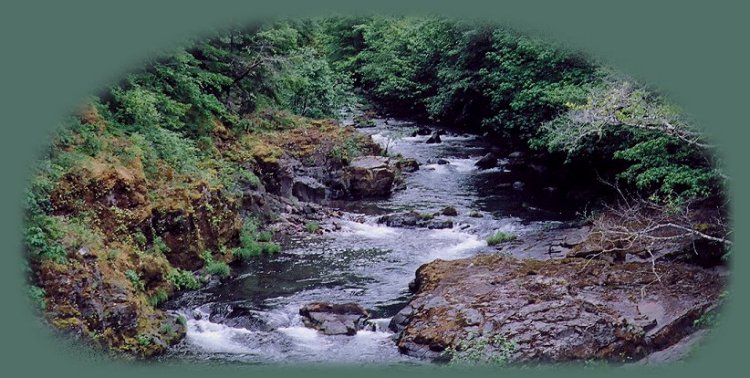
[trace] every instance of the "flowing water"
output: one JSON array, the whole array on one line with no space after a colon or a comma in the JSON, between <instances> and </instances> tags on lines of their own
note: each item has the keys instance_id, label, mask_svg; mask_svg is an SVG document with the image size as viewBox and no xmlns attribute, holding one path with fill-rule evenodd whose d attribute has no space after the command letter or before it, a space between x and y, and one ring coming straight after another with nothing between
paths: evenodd
<instances>
[{"instance_id":1,"label":"flowing water","mask_svg":"<svg viewBox=\"0 0 750 378\"><path fill-rule=\"evenodd\" d=\"M512 173L499 168L480 171L473 164L490 149L477 136L444 134L442 144L424 144L428 136L403 137L411 130L405 122L377 120L375 128L362 129L391 153L417 159L421 164L420 170L406 174L407 188L396 192L388 199L351 201L333 204L345 212L344 218L328 220L341 226L338 231L291 240L282 253L262 257L235 269L237 276L229 281L178 298L172 305L188 319L186 339L170 351L168 359L249 363L279 362L284 363L314 362L345 363L424 363L400 354L387 326L389 319L409 301L408 285L420 265L436 259L456 259L496 251L485 243L485 238L498 230L521 234L540 229L550 222L563 219L557 212L534 210L546 206L543 196L508 189L498 189L498 183L512 181ZM367 308L373 318L370 330L360 331L354 336L326 336L304 327L298 312L302 305L316 301L338 303L355 302ZM449 205L459 209L454 228L438 230L393 228L377 224L377 215L408 210L435 212ZM439 158L447 160L449 164L434 163Z\"/></svg>"}]
</instances>

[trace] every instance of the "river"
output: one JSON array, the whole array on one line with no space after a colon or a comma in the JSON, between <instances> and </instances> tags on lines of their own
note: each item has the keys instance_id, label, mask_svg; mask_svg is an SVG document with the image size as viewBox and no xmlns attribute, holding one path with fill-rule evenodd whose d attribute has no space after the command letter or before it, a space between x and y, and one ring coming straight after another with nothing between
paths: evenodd
<instances>
[{"instance_id":1,"label":"river","mask_svg":"<svg viewBox=\"0 0 750 378\"><path fill-rule=\"evenodd\" d=\"M456 259L497 251L485 242L486 237L497 231L521 234L533 232L568 217L558 212L537 210L550 207L543 195L515 190L497 183L513 181L512 172L498 168L480 171L473 164L490 149L478 136L450 133L443 135L441 144L425 144L427 136L405 137L413 124L403 121L376 119L376 127L360 129L392 153L415 159L422 165L418 171L406 174L406 189L395 192L389 199L352 201L333 204L345 213L340 219L328 219L340 226L338 231L295 238L287 242L282 253L261 257L233 270L237 274L228 281L186 294L173 301L171 306L187 318L187 337L163 358L170 360L217 361L228 363L396 363L419 364L425 362L400 354L387 327L388 320L409 301L408 285L419 266L435 259ZM354 302L366 307L373 317L371 330L360 331L354 336L326 336L304 327L298 312L302 305L316 301L339 303ZM379 215L414 209L423 212L436 212L449 205L458 209L454 228L437 230L393 228L377 224L376 219ZM438 164L436 159L445 159L449 164Z\"/></svg>"}]
</instances>

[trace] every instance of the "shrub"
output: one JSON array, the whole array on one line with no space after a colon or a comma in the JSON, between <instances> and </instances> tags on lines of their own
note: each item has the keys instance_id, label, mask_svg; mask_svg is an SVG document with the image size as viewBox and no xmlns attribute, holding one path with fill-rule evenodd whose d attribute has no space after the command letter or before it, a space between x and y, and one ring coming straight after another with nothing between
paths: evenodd
<instances>
[{"instance_id":1,"label":"shrub","mask_svg":"<svg viewBox=\"0 0 750 378\"><path fill-rule=\"evenodd\" d=\"M219 261L211 261L206 264L205 270L208 274L222 278L225 278L229 276L231 272L229 267L226 263Z\"/></svg>"},{"instance_id":2,"label":"shrub","mask_svg":"<svg viewBox=\"0 0 750 378\"><path fill-rule=\"evenodd\" d=\"M490 246L494 246L504 242L511 241L516 239L516 235L501 231L497 231L495 234L487 238L487 244Z\"/></svg>"},{"instance_id":3,"label":"shrub","mask_svg":"<svg viewBox=\"0 0 750 378\"><path fill-rule=\"evenodd\" d=\"M167 280L174 286L176 290L195 290L201 287L201 283L200 283L192 272L180 269L174 269L169 271L167 275Z\"/></svg>"}]
</instances>

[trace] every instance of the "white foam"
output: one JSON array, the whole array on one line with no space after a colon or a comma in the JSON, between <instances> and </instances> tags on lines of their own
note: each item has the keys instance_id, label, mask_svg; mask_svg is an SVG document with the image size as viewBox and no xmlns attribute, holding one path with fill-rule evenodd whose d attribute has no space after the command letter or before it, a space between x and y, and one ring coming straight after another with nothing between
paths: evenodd
<instances>
[{"instance_id":1,"label":"white foam","mask_svg":"<svg viewBox=\"0 0 750 378\"><path fill-rule=\"evenodd\" d=\"M237 336L249 335L254 333L244 328L234 328L204 320L188 320L186 339L192 344L200 348L210 352L221 353L246 354L255 352L255 350L234 340Z\"/></svg>"},{"instance_id":2,"label":"white foam","mask_svg":"<svg viewBox=\"0 0 750 378\"><path fill-rule=\"evenodd\" d=\"M317 350L322 350L327 349L332 345L331 342L319 334L317 330L312 329L301 326L292 326L288 327L284 327L278 328L278 331L294 339L296 345L306 349Z\"/></svg>"},{"instance_id":3,"label":"white foam","mask_svg":"<svg viewBox=\"0 0 750 378\"><path fill-rule=\"evenodd\" d=\"M344 221L343 226L348 229L351 230L352 234L369 238L380 238L389 237L397 234L399 232L393 228L387 226L372 224L352 222L350 221ZM342 234L346 236L346 233Z\"/></svg>"}]
</instances>

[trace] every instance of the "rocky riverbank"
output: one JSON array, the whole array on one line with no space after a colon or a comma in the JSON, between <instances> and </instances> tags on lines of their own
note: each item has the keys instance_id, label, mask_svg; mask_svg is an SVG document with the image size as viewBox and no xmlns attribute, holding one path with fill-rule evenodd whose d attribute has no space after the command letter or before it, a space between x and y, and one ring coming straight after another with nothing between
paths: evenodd
<instances>
[{"instance_id":1,"label":"rocky riverbank","mask_svg":"<svg viewBox=\"0 0 750 378\"><path fill-rule=\"evenodd\" d=\"M449 261L437 260L419 267L412 289L416 292L410 303L393 318L390 327L399 333L398 346L403 353L430 359L450 358L450 350L457 354L468 343L499 337L507 341L508 350L493 350L489 353L508 353L510 362L526 363L601 360L620 362L636 361L652 353L667 349L695 331L696 320L717 309L726 279L720 272L682 263L614 263L599 259L568 258L547 260L519 259L501 255L484 255L471 258Z\"/></svg>"}]
</instances>

